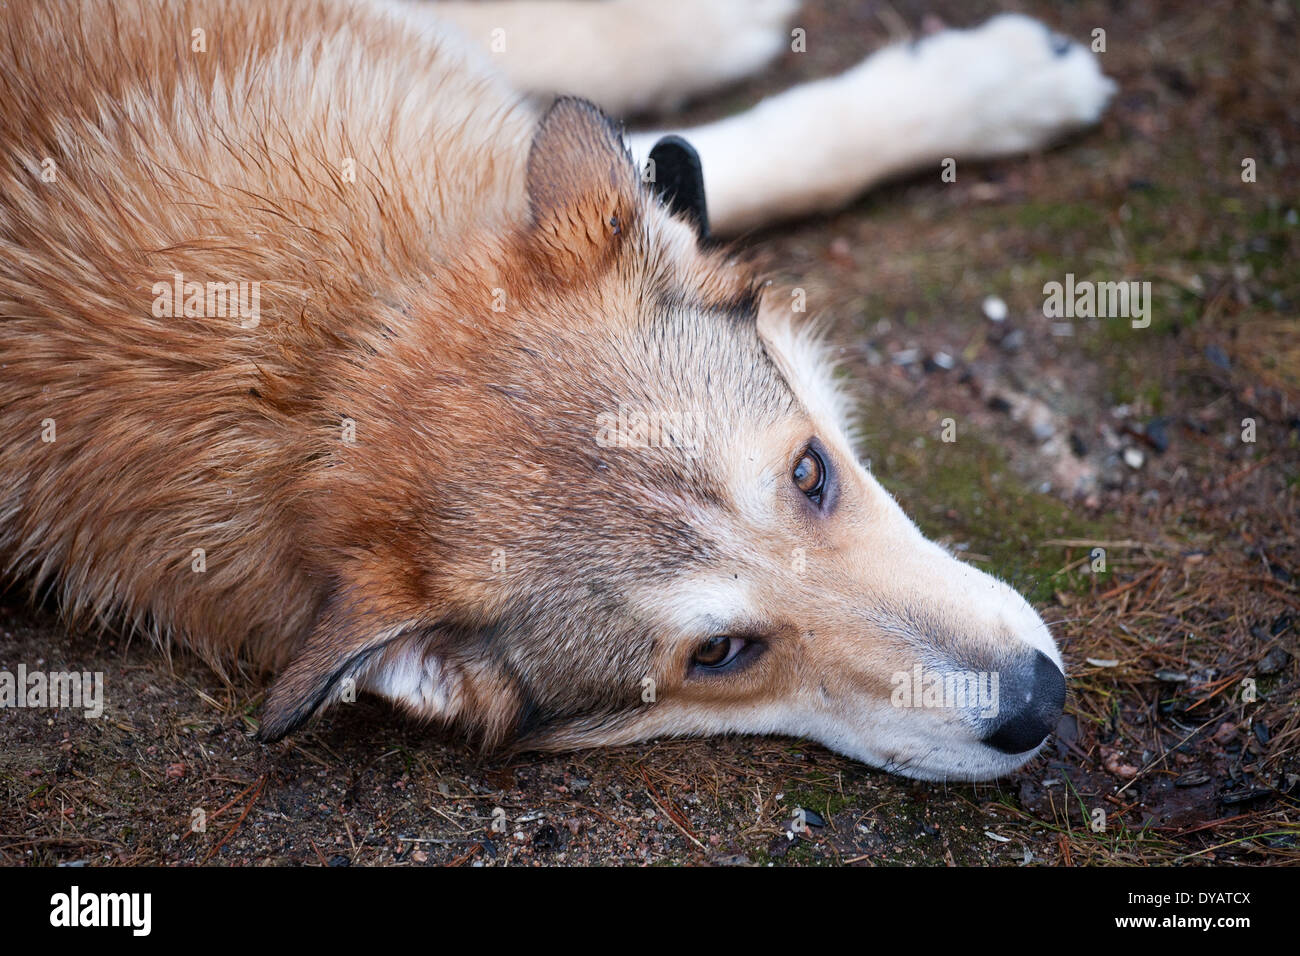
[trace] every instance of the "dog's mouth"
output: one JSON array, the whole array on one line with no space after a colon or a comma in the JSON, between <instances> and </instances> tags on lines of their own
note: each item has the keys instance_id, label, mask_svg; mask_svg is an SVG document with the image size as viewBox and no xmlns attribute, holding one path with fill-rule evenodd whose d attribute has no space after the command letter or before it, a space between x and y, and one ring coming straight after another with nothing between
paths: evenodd
<instances>
[{"instance_id":1,"label":"dog's mouth","mask_svg":"<svg viewBox=\"0 0 1300 956\"><path fill-rule=\"evenodd\" d=\"M974 736L957 731L950 732L938 731L902 739L894 738L883 748L847 746L833 735L827 738L817 737L820 742L863 763L892 774L919 780L937 782L982 782L1004 777L1016 771L1040 754L1050 739L1050 733L1027 750L1011 753L985 743Z\"/></svg>"},{"instance_id":2,"label":"dog's mouth","mask_svg":"<svg viewBox=\"0 0 1300 956\"><path fill-rule=\"evenodd\" d=\"M1044 750L1063 715L1067 692L1065 673L1052 657L1038 648L1026 645L1002 658L994 669L979 670L935 657L913 658L911 665L888 676L888 689L882 691L880 672L845 675L841 683L827 676L821 697L810 712L794 713L782 731L816 740L831 749L889 773L930 781L983 781L1013 773Z\"/></svg>"}]
</instances>

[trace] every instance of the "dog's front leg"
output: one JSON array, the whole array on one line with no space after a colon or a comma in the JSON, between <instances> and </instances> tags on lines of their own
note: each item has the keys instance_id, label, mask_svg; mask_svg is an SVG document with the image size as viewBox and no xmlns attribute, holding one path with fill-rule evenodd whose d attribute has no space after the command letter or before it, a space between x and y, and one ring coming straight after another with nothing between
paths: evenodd
<instances>
[{"instance_id":1,"label":"dog's front leg","mask_svg":"<svg viewBox=\"0 0 1300 956\"><path fill-rule=\"evenodd\" d=\"M1053 34L1039 22L1020 15L1001 15L972 30L947 30L914 44L886 48L839 76L799 86L763 101L750 110L718 122L678 132L694 145L702 160L708 207L715 233L731 234L776 220L838 207L885 177L933 164L937 175L945 158L960 163L1040 148L1067 131L1097 122L1114 89L1089 49ZM633 153L642 161L663 132L633 134Z\"/></svg>"}]
</instances>

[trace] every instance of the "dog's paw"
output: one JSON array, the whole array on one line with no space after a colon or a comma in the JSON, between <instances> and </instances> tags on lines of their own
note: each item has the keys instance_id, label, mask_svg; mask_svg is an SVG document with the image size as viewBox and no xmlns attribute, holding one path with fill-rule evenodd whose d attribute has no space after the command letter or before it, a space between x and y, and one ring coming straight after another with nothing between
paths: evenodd
<instances>
[{"instance_id":1,"label":"dog's paw","mask_svg":"<svg viewBox=\"0 0 1300 956\"><path fill-rule=\"evenodd\" d=\"M802 0L630 0L643 29L653 36L675 67L666 95L678 94L681 98L735 81L759 72L789 47L791 37L787 27ZM674 102L654 104L660 107L672 107Z\"/></svg>"},{"instance_id":2,"label":"dog's paw","mask_svg":"<svg viewBox=\"0 0 1300 956\"><path fill-rule=\"evenodd\" d=\"M742 78L762 69L790 46L791 38L786 26L800 5L799 0L713 0L705 4L695 0L686 5L691 10L687 20L693 20L695 28L705 32L697 34L695 41L713 48L704 58L713 60L719 79L729 81Z\"/></svg>"},{"instance_id":3,"label":"dog's paw","mask_svg":"<svg viewBox=\"0 0 1300 956\"><path fill-rule=\"evenodd\" d=\"M930 82L946 88L953 129L961 131L967 155L989 156L1019 152L1040 147L1069 132L1098 122L1117 85L1102 73L1097 56L1088 48L1021 14L1002 14L974 29L945 31L920 41L913 50Z\"/></svg>"}]
</instances>

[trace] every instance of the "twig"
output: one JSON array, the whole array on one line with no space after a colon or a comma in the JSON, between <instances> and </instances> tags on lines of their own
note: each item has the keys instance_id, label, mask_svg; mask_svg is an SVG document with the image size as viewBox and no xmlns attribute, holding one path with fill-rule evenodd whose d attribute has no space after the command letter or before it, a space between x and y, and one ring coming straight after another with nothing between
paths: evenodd
<instances>
[{"instance_id":1,"label":"twig","mask_svg":"<svg viewBox=\"0 0 1300 956\"><path fill-rule=\"evenodd\" d=\"M484 849L481 844L476 842L470 849L460 856L456 858L446 865L449 867L457 867L462 865Z\"/></svg>"},{"instance_id":2,"label":"twig","mask_svg":"<svg viewBox=\"0 0 1300 956\"><path fill-rule=\"evenodd\" d=\"M652 784L644 767L639 769L649 791L650 799L669 820L702 851L707 852L706 847L693 833L686 824L673 809L666 807L660 803L658 792Z\"/></svg>"},{"instance_id":3,"label":"twig","mask_svg":"<svg viewBox=\"0 0 1300 956\"><path fill-rule=\"evenodd\" d=\"M264 774L260 779L256 791L238 819L222 838L209 852L201 863L206 864L220 849L239 827L250 812L263 790L268 776Z\"/></svg>"},{"instance_id":4,"label":"twig","mask_svg":"<svg viewBox=\"0 0 1300 956\"><path fill-rule=\"evenodd\" d=\"M1134 588L1159 570L1159 567L1153 567L1132 581L1112 589L1100 595L1099 599L1104 600L1112 598L1124 593Z\"/></svg>"}]
</instances>

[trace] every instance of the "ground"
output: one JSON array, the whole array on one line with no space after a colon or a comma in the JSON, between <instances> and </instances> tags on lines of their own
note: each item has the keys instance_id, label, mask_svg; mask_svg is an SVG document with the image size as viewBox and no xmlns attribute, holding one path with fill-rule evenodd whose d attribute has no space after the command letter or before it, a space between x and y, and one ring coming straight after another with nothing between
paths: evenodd
<instances>
[{"instance_id":1,"label":"ground","mask_svg":"<svg viewBox=\"0 0 1300 956\"><path fill-rule=\"evenodd\" d=\"M0 863L65 864L904 864L1293 863L1300 859L1300 673L1296 660L1300 594L1297 493L1300 456L1300 265L1295 184L1300 180L1300 18L1293 3L1247 3L1219 13L1195 3L1017 3L1079 40L1105 29L1104 68L1122 87L1102 125L1043 155L958 169L957 182L942 182L939 169L877 191L848 210L748 237L749 254L775 277L806 289L810 310L825 315L864 413L863 456L929 534L1023 589L1054 626L1071 678L1067 714L1047 752L1011 778L987 785L920 784L888 776L803 741L755 738L668 742L559 756L480 757L443 734L411 725L374 700L343 709L287 743L265 748L251 741L265 687L251 679L228 684L183 654L168 662L146 645L64 632L49 611L0 606L0 666L105 671L114 676L105 717L90 721L64 711L9 710L0 717ZM736 88L693 111L699 118L741 108L763 93L849 66L868 49L941 22L966 26L997 10L989 2L812 2L800 17L809 52L787 54L763 81ZM1045 318L1043 284L1075 279L1150 281L1152 322Z\"/></svg>"}]
</instances>

